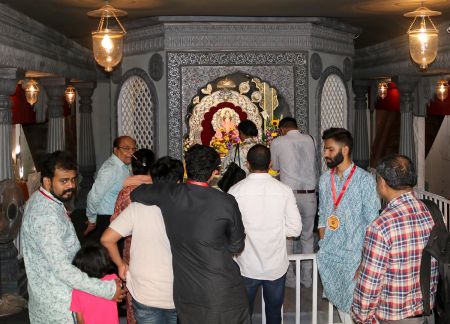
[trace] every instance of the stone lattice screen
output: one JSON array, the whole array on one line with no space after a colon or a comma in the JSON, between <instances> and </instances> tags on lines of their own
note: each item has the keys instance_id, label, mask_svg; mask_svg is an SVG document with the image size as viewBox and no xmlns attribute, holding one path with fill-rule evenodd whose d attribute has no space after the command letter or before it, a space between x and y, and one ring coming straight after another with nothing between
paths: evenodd
<instances>
[{"instance_id":1,"label":"stone lattice screen","mask_svg":"<svg viewBox=\"0 0 450 324\"><path fill-rule=\"evenodd\" d=\"M327 129L331 127L346 127L347 94L345 86L341 78L335 74L330 74L325 81L323 87L321 97L321 105L320 109L321 113L320 120L320 135ZM323 171L327 170L324 160L322 158L322 169Z\"/></svg>"},{"instance_id":2,"label":"stone lattice screen","mask_svg":"<svg viewBox=\"0 0 450 324\"><path fill-rule=\"evenodd\" d=\"M119 135L129 135L135 138L137 143L137 148L148 148L154 150L155 141L154 112L154 106L152 102L151 92L144 79L138 76L132 76L124 82L120 91L118 103L119 117Z\"/></svg>"}]
</instances>

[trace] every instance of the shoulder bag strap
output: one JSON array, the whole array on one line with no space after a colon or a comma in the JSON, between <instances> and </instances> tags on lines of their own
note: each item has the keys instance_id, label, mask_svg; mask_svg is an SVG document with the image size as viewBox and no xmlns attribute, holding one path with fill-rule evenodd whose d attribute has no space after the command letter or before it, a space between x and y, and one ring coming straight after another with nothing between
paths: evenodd
<instances>
[{"instance_id":1,"label":"shoulder bag strap","mask_svg":"<svg viewBox=\"0 0 450 324\"><path fill-rule=\"evenodd\" d=\"M422 251L422 255L420 269L420 284L422 295L423 302L424 314L428 316L431 312L430 305L430 291L431 269L431 254L426 250L427 244ZM432 233L435 227L441 227L442 225L445 230L445 224L441 213L437 205L432 201L428 199L421 199L428 209L429 210L434 222Z\"/></svg>"},{"instance_id":2,"label":"shoulder bag strap","mask_svg":"<svg viewBox=\"0 0 450 324\"><path fill-rule=\"evenodd\" d=\"M236 144L236 148L234 157L233 162L236 163L236 155L238 158L238 163L239 167L241 166L240 161L240 153L239 144Z\"/></svg>"}]
</instances>

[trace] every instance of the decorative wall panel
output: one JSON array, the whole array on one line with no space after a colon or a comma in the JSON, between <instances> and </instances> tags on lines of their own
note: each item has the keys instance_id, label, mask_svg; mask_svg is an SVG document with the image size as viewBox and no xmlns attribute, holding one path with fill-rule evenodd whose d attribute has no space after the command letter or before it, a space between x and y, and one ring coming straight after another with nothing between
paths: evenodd
<instances>
[{"instance_id":1,"label":"decorative wall panel","mask_svg":"<svg viewBox=\"0 0 450 324\"><path fill-rule=\"evenodd\" d=\"M308 106L307 95L308 91L307 64L307 52L298 51L294 52L167 52L168 94L168 126L169 154L174 157L181 158L182 152L182 135L187 131L185 119L188 106L200 87L221 76L239 71L246 72L269 82L278 89L279 93L284 96L302 131L308 131Z\"/></svg>"},{"instance_id":2,"label":"decorative wall panel","mask_svg":"<svg viewBox=\"0 0 450 324\"><path fill-rule=\"evenodd\" d=\"M345 128L347 125L346 119L348 104L348 99L346 86L341 77L331 72L324 80L321 90L320 101L320 135L325 130L331 127L341 127ZM326 166L323 160L322 163L322 170L326 170Z\"/></svg>"},{"instance_id":3,"label":"decorative wall panel","mask_svg":"<svg viewBox=\"0 0 450 324\"><path fill-rule=\"evenodd\" d=\"M156 114L153 93L149 85L149 81L142 77L142 70L137 76L134 70L134 74L129 71L125 76L121 85L117 103L118 109L118 126L119 135L129 135L135 138L138 148L148 148L154 150L156 146L155 115ZM146 74L144 75L148 78Z\"/></svg>"}]
</instances>

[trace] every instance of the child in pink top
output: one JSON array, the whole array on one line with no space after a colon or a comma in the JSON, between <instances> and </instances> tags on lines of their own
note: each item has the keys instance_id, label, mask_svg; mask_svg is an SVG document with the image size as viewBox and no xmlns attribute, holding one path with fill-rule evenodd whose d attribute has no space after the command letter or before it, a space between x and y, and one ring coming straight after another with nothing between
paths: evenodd
<instances>
[{"instance_id":1,"label":"child in pink top","mask_svg":"<svg viewBox=\"0 0 450 324\"><path fill-rule=\"evenodd\" d=\"M76 317L76 323L81 324L119 324L118 311L116 301L101 298L79 290L73 289L72 294L72 299L70 309ZM72 264L90 276L104 280L113 280L119 278L114 274L109 274L112 268L112 264L107 251L104 247L98 244L92 244L82 247L76 254Z\"/></svg>"}]
</instances>

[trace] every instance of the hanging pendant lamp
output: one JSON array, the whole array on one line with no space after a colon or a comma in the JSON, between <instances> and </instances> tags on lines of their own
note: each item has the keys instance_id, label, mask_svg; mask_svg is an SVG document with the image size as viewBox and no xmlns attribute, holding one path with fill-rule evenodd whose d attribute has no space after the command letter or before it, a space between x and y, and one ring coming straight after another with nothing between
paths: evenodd
<instances>
[{"instance_id":1,"label":"hanging pendant lamp","mask_svg":"<svg viewBox=\"0 0 450 324\"><path fill-rule=\"evenodd\" d=\"M444 101L448 96L449 90L449 86L447 81L442 79L438 81L435 88L435 92L436 96L440 101Z\"/></svg>"},{"instance_id":2,"label":"hanging pendant lamp","mask_svg":"<svg viewBox=\"0 0 450 324\"><path fill-rule=\"evenodd\" d=\"M100 19L97 31L92 32L93 48L94 57L97 63L103 67L107 72L111 72L113 68L119 64L122 58L123 50L123 37L127 33L117 17L128 15L126 11L114 8L106 2L106 5L99 9L87 12L88 17L99 17ZM114 29L113 24L117 25Z\"/></svg>"},{"instance_id":3,"label":"hanging pendant lamp","mask_svg":"<svg viewBox=\"0 0 450 324\"><path fill-rule=\"evenodd\" d=\"M68 85L65 91L65 98L68 104L71 105L75 102L76 96L76 92L75 88L71 85Z\"/></svg>"},{"instance_id":4,"label":"hanging pendant lamp","mask_svg":"<svg viewBox=\"0 0 450 324\"><path fill-rule=\"evenodd\" d=\"M387 94L388 86L386 82L379 82L377 88L377 93L379 98L382 99L386 98L387 96Z\"/></svg>"},{"instance_id":5,"label":"hanging pendant lamp","mask_svg":"<svg viewBox=\"0 0 450 324\"><path fill-rule=\"evenodd\" d=\"M441 12L437 11L433 11L425 7L419 7L418 9L404 14L405 17L414 17L414 19L408 30L410 54L413 61L419 65L420 69L426 69L435 59L437 55L438 45L438 31L430 17L441 15Z\"/></svg>"},{"instance_id":6,"label":"hanging pendant lamp","mask_svg":"<svg viewBox=\"0 0 450 324\"><path fill-rule=\"evenodd\" d=\"M37 102L40 91L40 88L38 82L33 79L29 79L26 83L22 83L22 86L25 92L25 96L28 103L32 106Z\"/></svg>"}]
</instances>

